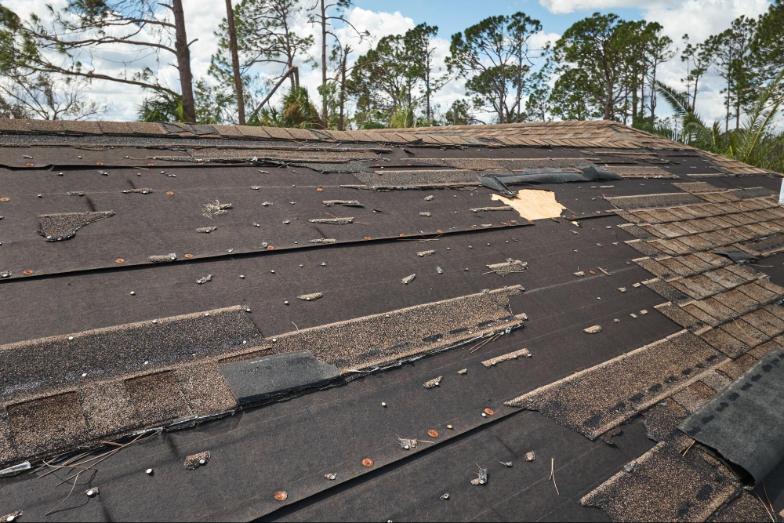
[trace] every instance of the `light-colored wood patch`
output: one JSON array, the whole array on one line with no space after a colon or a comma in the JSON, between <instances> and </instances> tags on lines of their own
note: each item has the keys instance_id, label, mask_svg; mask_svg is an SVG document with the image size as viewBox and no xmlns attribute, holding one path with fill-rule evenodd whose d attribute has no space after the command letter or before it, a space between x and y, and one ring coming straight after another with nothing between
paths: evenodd
<instances>
[{"instance_id":1,"label":"light-colored wood patch","mask_svg":"<svg viewBox=\"0 0 784 523\"><path fill-rule=\"evenodd\" d=\"M545 190L538 190L524 189L517 192L516 196L512 198L507 198L499 195L493 194L491 198L495 201L500 201L509 206L519 213L521 217L531 221L536 220L558 218L566 208L556 200L554 192Z\"/></svg>"}]
</instances>

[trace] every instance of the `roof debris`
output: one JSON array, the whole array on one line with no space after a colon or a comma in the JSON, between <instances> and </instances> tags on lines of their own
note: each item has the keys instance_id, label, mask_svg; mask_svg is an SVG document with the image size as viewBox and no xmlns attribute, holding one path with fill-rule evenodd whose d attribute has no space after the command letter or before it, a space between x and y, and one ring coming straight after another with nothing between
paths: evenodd
<instances>
[{"instance_id":1,"label":"roof debris","mask_svg":"<svg viewBox=\"0 0 784 523\"><path fill-rule=\"evenodd\" d=\"M148 260L152 263L168 263L176 261L177 257L176 253L170 253L165 255L153 255L148 257Z\"/></svg>"},{"instance_id":2,"label":"roof debris","mask_svg":"<svg viewBox=\"0 0 784 523\"><path fill-rule=\"evenodd\" d=\"M477 477L471 480L471 485L476 486L483 486L487 484L489 477L487 469L478 466Z\"/></svg>"},{"instance_id":3,"label":"roof debris","mask_svg":"<svg viewBox=\"0 0 784 523\"><path fill-rule=\"evenodd\" d=\"M528 358L533 357L531 353L526 347L517 351L512 352L489 359L482 362L482 365L488 368L496 365L503 362L520 358Z\"/></svg>"},{"instance_id":4,"label":"roof debris","mask_svg":"<svg viewBox=\"0 0 784 523\"><path fill-rule=\"evenodd\" d=\"M513 211L514 209L508 205L503 206L487 207L471 208L470 211L474 213L488 212L503 211Z\"/></svg>"},{"instance_id":5,"label":"roof debris","mask_svg":"<svg viewBox=\"0 0 784 523\"><path fill-rule=\"evenodd\" d=\"M354 220L354 217L339 217L335 218L320 218L308 219L309 223L317 224L340 225L344 225L353 224Z\"/></svg>"},{"instance_id":6,"label":"roof debris","mask_svg":"<svg viewBox=\"0 0 784 523\"><path fill-rule=\"evenodd\" d=\"M365 206L357 200L322 200L322 204L328 207L336 206L340 206L361 208Z\"/></svg>"},{"instance_id":7,"label":"roof debris","mask_svg":"<svg viewBox=\"0 0 784 523\"><path fill-rule=\"evenodd\" d=\"M400 281L405 285L407 285L414 281L416 277L416 274L412 274L410 275L405 277Z\"/></svg>"},{"instance_id":8,"label":"roof debris","mask_svg":"<svg viewBox=\"0 0 784 523\"><path fill-rule=\"evenodd\" d=\"M233 207L232 203L222 203L218 200L216 200L202 205L202 215L208 218L212 219L218 216L224 215L228 213Z\"/></svg>"},{"instance_id":9,"label":"roof debris","mask_svg":"<svg viewBox=\"0 0 784 523\"><path fill-rule=\"evenodd\" d=\"M424 388L429 390L440 386L443 376L439 376L435 378L428 381L423 384Z\"/></svg>"},{"instance_id":10,"label":"roof debris","mask_svg":"<svg viewBox=\"0 0 784 523\"><path fill-rule=\"evenodd\" d=\"M0 519L3 522L11 523L16 521L18 519L23 515L23 511L19 510L7 514L1 518Z\"/></svg>"},{"instance_id":11,"label":"roof debris","mask_svg":"<svg viewBox=\"0 0 784 523\"><path fill-rule=\"evenodd\" d=\"M507 261L499 263L486 265L487 268L499 275L504 276L509 274L522 272L526 270L528 266L528 263L517 259L508 258Z\"/></svg>"},{"instance_id":12,"label":"roof debris","mask_svg":"<svg viewBox=\"0 0 784 523\"><path fill-rule=\"evenodd\" d=\"M185 460L184 465L187 470L195 470L203 466L207 465L210 460L211 456L209 450L204 452L198 453L187 456Z\"/></svg>"},{"instance_id":13,"label":"roof debris","mask_svg":"<svg viewBox=\"0 0 784 523\"><path fill-rule=\"evenodd\" d=\"M74 237L79 229L96 222L111 217L115 215L114 211L103 211L99 212L82 212L39 215L39 233L46 238L47 241L61 241L70 239Z\"/></svg>"}]
</instances>

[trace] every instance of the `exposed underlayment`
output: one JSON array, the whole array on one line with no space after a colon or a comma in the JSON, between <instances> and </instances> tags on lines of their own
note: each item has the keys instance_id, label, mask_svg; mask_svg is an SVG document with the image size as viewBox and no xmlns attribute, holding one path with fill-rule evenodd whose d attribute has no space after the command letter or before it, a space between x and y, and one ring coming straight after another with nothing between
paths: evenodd
<instances>
[{"instance_id":1,"label":"exposed underlayment","mask_svg":"<svg viewBox=\"0 0 784 523\"><path fill-rule=\"evenodd\" d=\"M104 520L172 519L385 520L580 520L604 516L578 502L602 507L612 519L752 519L784 508L781 466L765 477L771 508L739 489L739 475L713 459L719 454L677 428L690 416L702 421L701 412L738 379L784 343L784 289L756 269L781 248L784 214L776 199L780 181L757 169L611 122L572 122L356 131L172 124L1 120L0 125L0 280L6 314L0 313L4 341L27 340L0 348L0 434L0 504L3 513L23 509L25 518L40 519L54 507L53 519ZM80 485L64 503L70 485L25 472L9 481L3 468L60 454L51 464L70 466L87 447L98 457L100 441L131 443L112 459L97 464L99 494L88 498ZM116 215L64 242L41 241L35 218L44 215L87 215L110 208ZM512 184L539 182L544 192L481 184L490 178ZM504 406L504 400L514 397L538 413ZM474 487L478 468L489 471L485 485ZM739 439L737 451L749 450L751 438Z\"/></svg>"},{"instance_id":2,"label":"exposed underlayment","mask_svg":"<svg viewBox=\"0 0 784 523\"><path fill-rule=\"evenodd\" d=\"M490 197L494 201L499 201L512 208L522 217L530 221L546 219L551 219L560 217L566 207L557 201L554 192L545 190L522 189L518 191L515 197L509 198L495 194Z\"/></svg>"},{"instance_id":3,"label":"exposed underlayment","mask_svg":"<svg viewBox=\"0 0 784 523\"><path fill-rule=\"evenodd\" d=\"M100 212L68 213L39 215L39 232L48 241L61 241L70 239L74 237L79 229L103 219L112 217L115 213L112 211L104 211Z\"/></svg>"},{"instance_id":4,"label":"exposed underlayment","mask_svg":"<svg viewBox=\"0 0 784 523\"><path fill-rule=\"evenodd\" d=\"M784 440L781 436L784 425L784 413L781 407L781 401L784 396L784 350L776 349L764 357L741 378L725 389L706 405L682 423L681 427L684 432L698 441L718 451L724 458L747 471L757 481L762 481L784 458Z\"/></svg>"}]
</instances>

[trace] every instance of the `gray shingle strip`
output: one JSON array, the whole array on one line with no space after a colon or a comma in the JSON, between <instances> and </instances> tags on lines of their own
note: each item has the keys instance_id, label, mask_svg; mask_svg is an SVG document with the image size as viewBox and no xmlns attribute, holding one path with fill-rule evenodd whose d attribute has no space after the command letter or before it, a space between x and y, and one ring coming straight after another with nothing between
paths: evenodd
<instances>
[{"instance_id":1,"label":"gray shingle strip","mask_svg":"<svg viewBox=\"0 0 784 523\"><path fill-rule=\"evenodd\" d=\"M619 472L581 499L581 505L602 508L613 521L705 521L725 503L735 496L740 487L731 471L699 449L684 455L670 442L660 442L648 452L628 464Z\"/></svg>"},{"instance_id":2,"label":"gray shingle strip","mask_svg":"<svg viewBox=\"0 0 784 523\"><path fill-rule=\"evenodd\" d=\"M539 411L560 423L580 432L590 439L594 439L636 414L698 380L700 375L723 361L725 357L693 333L682 331L668 337L520 396L508 402L509 406Z\"/></svg>"},{"instance_id":3,"label":"gray shingle strip","mask_svg":"<svg viewBox=\"0 0 784 523\"><path fill-rule=\"evenodd\" d=\"M43 391L112 377L166 366L189 358L221 355L243 346L243 342L253 344L261 339L261 334L242 306L235 307L105 328L69 335L20 342L0 347L0 366L5 370L0 378L0 396L4 402L26 395L39 394Z\"/></svg>"},{"instance_id":4,"label":"gray shingle strip","mask_svg":"<svg viewBox=\"0 0 784 523\"><path fill-rule=\"evenodd\" d=\"M729 461L743 468L757 481L762 481L773 468L784 459L784 439L780 436L784 428L784 412L781 408L781 399L784 395L784 350L777 349L765 356L743 376L710 401L706 406L684 421L680 427L689 436L706 445L717 450ZM747 429L754 426L754 430Z\"/></svg>"},{"instance_id":5,"label":"gray shingle strip","mask_svg":"<svg viewBox=\"0 0 784 523\"><path fill-rule=\"evenodd\" d=\"M220 372L232 390L240 405L247 405L300 390L320 386L338 378L341 374L337 367L321 362L308 352L276 354L255 359L225 363L220 366Z\"/></svg>"},{"instance_id":6,"label":"gray shingle strip","mask_svg":"<svg viewBox=\"0 0 784 523\"><path fill-rule=\"evenodd\" d=\"M48 241L61 241L70 239L74 237L79 229L103 219L114 216L114 211L102 211L100 212L88 212L66 213L39 215L39 233Z\"/></svg>"}]
</instances>

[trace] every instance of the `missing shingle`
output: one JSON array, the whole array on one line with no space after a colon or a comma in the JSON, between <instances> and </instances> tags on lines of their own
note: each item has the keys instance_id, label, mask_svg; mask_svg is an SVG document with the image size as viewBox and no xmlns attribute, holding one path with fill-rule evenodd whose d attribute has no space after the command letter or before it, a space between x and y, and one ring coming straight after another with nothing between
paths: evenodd
<instances>
[{"instance_id":1,"label":"missing shingle","mask_svg":"<svg viewBox=\"0 0 784 523\"><path fill-rule=\"evenodd\" d=\"M501 202L517 211L519 215L527 220L536 220L558 218L567 208L557 201L554 192L545 190L541 190L523 189L518 191L514 197L508 198L495 194L491 195L492 200Z\"/></svg>"},{"instance_id":2,"label":"missing shingle","mask_svg":"<svg viewBox=\"0 0 784 523\"><path fill-rule=\"evenodd\" d=\"M696 204L703 203L703 200L693 194L680 192L682 193L668 193L628 196L608 197L604 198L615 207L621 209L660 208L691 204Z\"/></svg>"},{"instance_id":3,"label":"missing shingle","mask_svg":"<svg viewBox=\"0 0 784 523\"><path fill-rule=\"evenodd\" d=\"M114 211L63 213L57 214L39 215L39 234L44 237L48 241L61 241L70 239L74 237L79 229L103 219L114 216Z\"/></svg>"}]
</instances>

